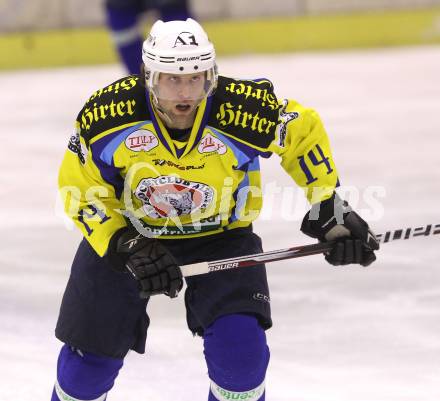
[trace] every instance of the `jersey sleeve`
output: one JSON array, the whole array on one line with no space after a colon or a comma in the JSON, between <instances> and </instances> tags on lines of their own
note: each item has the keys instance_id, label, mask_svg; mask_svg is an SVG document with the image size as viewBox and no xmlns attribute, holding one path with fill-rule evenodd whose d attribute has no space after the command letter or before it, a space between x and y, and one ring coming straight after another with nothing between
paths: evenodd
<instances>
[{"instance_id":1,"label":"jersey sleeve","mask_svg":"<svg viewBox=\"0 0 440 401\"><path fill-rule=\"evenodd\" d=\"M275 137L269 148L274 153L278 154L281 158L281 164L284 169L294 180L298 186L304 189L308 201L313 204L329 198L339 184L338 175L332 155L329 139L320 117L315 110L304 107L292 100L284 100L280 109L279 120Z\"/></svg>"},{"instance_id":2,"label":"jersey sleeve","mask_svg":"<svg viewBox=\"0 0 440 401\"><path fill-rule=\"evenodd\" d=\"M127 225L125 218L119 211L123 209L118 192L122 185L119 171L110 165L106 165L99 157L99 148L95 149L87 143L81 130L79 119L76 123L76 129L70 140L59 171L59 189L66 213L80 230L98 255L102 256L106 253L111 236L119 229Z\"/></svg>"}]
</instances>

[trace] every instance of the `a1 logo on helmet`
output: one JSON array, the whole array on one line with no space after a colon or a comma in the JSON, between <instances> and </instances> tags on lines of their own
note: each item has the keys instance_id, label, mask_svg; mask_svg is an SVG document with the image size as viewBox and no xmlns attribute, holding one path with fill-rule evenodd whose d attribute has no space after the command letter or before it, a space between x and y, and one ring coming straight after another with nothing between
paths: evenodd
<instances>
[{"instance_id":1,"label":"a1 logo on helmet","mask_svg":"<svg viewBox=\"0 0 440 401\"><path fill-rule=\"evenodd\" d=\"M197 42L195 37L193 33L189 32L181 32L177 37L175 42L173 48L176 48L178 46L186 46L191 45L196 46L200 45Z\"/></svg>"}]
</instances>

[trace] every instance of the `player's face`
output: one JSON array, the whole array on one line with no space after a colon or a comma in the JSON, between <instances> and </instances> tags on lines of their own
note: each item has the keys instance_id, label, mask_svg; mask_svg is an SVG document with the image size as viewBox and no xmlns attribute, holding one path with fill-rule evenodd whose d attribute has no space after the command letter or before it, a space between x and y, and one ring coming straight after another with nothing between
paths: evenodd
<instances>
[{"instance_id":1,"label":"player's face","mask_svg":"<svg viewBox=\"0 0 440 401\"><path fill-rule=\"evenodd\" d=\"M205 72L191 74L173 74L161 73L159 77L157 96L160 107L163 109L172 120L181 120L195 115L196 108L205 95Z\"/></svg>"}]
</instances>

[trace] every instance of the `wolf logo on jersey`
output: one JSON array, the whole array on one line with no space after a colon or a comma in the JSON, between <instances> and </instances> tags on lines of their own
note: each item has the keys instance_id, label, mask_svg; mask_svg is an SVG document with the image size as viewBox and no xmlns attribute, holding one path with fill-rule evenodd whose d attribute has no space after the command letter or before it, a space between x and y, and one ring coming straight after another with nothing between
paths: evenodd
<instances>
[{"instance_id":1,"label":"wolf logo on jersey","mask_svg":"<svg viewBox=\"0 0 440 401\"><path fill-rule=\"evenodd\" d=\"M144 179L140 182L135 192L136 197L144 202L144 210L146 215L154 219L178 216L184 215L188 215L200 209L206 209L211 203L214 197L214 190L205 184L183 180L175 176L159 176L161 177Z\"/></svg>"}]
</instances>

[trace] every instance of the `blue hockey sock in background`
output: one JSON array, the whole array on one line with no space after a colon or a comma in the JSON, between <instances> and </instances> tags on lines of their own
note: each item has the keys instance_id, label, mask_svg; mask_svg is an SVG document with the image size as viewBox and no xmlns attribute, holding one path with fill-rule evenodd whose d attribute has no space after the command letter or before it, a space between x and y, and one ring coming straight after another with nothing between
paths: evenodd
<instances>
[{"instance_id":1,"label":"blue hockey sock in background","mask_svg":"<svg viewBox=\"0 0 440 401\"><path fill-rule=\"evenodd\" d=\"M122 61L130 74L139 74L142 60L142 47L143 39L138 24L138 18L139 10L135 7L131 8L127 7L121 8L115 8L110 6L106 6L107 23L112 32L113 40Z\"/></svg>"},{"instance_id":2,"label":"blue hockey sock in background","mask_svg":"<svg viewBox=\"0 0 440 401\"><path fill-rule=\"evenodd\" d=\"M208 369L208 373L211 380L211 386L208 401L239 399L245 399L249 401L265 401L265 376L270 356L265 333L254 316L239 314L233 314L220 317L204 331L204 351Z\"/></svg>"},{"instance_id":3,"label":"blue hockey sock in background","mask_svg":"<svg viewBox=\"0 0 440 401\"><path fill-rule=\"evenodd\" d=\"M52 396L51 401L62 401L66 400L79 401L105 401L107 393L113 386L119 371L123 364L123 359L119 359L99 356L93 354L80 352L64 344L59 354L57 370L57 381Z\"/></svg>"},{"instance_id":4,"label":"blue hockey sock in background","mask_svg":"<svg viewBox=\"0 0 440 401\"><path fill-rule=\"evenodd\" d=\"M142 2L134 2L132 1L125 4L122 2L113 5L106 2L106 12L107 24L111 31L113 40L121 60L130 74L139 74L142 61L142 51L143 35L138 23L138 19L143 12L148 10L141 6ZM164 21L181 20L185 20L191 16L188 7L188 2L185 0L158 0L150 4L150 7L157 10L160 14L160 18Z\"/></svg>"},{"instance_id":5,"label":"blue hockey sock in background","mask_svg":"<svg viewBox=\"0 0 440 401\"><path fill-rule=\"evenodd\" d=\"M185 0L176 0L174 1L158 1L157 4L161 19L165 22L167 21L180 20L185 20L192 17L189 11L188 2Z\"/></svg>"}]
</instances>

